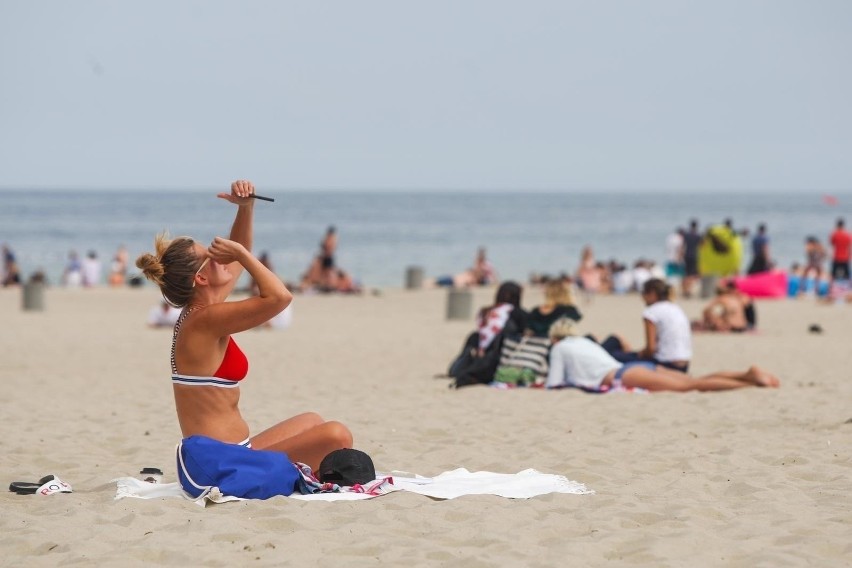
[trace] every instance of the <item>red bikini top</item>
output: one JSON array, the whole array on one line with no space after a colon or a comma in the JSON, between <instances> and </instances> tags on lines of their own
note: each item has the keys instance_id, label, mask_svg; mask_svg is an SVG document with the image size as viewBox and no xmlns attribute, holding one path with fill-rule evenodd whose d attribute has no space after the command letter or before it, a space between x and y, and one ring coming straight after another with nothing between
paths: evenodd
<instances>
[{"instance_id":1,"label":"red bikini top","mask_svg":"<svg viewBox=\"0 0 852 568\"><path fill-rule=\"evenodd\" d=\"M215 377L234 381L240 381L246 377L248 370L248 361L245 355L230 335L224 358L220 366L214 374Z\"/></svg>"}]
</instances>

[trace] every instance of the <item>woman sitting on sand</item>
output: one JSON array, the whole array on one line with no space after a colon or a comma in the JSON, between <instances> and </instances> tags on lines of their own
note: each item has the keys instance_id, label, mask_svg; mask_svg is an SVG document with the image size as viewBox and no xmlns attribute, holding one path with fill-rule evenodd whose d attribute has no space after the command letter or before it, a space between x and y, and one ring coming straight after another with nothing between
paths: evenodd
<instances>
[{"instance_id":1,"label":"woman sitting on sand","mask_svg":"<svg viewBox=\"0 0 852 568\"><path fill-rule=\"evenodd\" d=\"M691 339L691 324L682 309L671 300L672 287L658 278L652 278L645 283L642 289L642 297L647 306L642 315L645 329L645 348L634 352L621 337L611 336L601 344L616 360L623 362L630 362L640 360L647 360L659 365L683 372L687 372L692 354Z\"/></svg>"},{"instance_id":2,"label":"woman sitting on sand","mask_svg":"<svg viewBox=\"0 0 852 568\"><path fill-rule=\"evenodd\" d=\"M478 340L478 348L481 356L486 351L498 335L506 330L511 333L520 334L526 328L528 315L520 306L522 290L521 286L510 281L502 284L496 293L494 305L482 309L477 316Z\"/></svg>"},{"instance_id":3,"label":"woman sitting on sand","mask_svg":"<svg viewBox=\"0 0 852 568\"><path fill-rule=\"evenodd\" d=\"M498 367L504 335L520 336L527 325L527 313L520 307L522 291L521 285L510 281L502 283L497 291L494 305L482 308L477 316L477 330L468 336L460 354L452 361L447 375L455 379L455 386L458 387L491 382Z\"/></svg>"},{"instance_id":4,"label":"woman sitting on sand","mask_svg":"<svg viewBox=\"0 0 852 568\"><path fill-rule=\"evenodd\" d=\"M684 373L647 361L619 362L594 341L576 334L574 321L568 318L562 318L551 326L549 334L554 345L551 350L546 388L576 387L592 391L603 391L622 386L627 388L638 387L653 391L708 391L727 390L749 386L778 387L780 383L775 376L754 366L743 372L718 371L696 379Z\"/></svg>"},{"instance_id":5,"label":"woman sitting on sand","mask_svg":"<svg viewBox=\"0 0 852 568\"><path fill-rule=\"evenodd\" d=\"M587 301L591 301L593 296L601 290L602 282L602 272L595 260L592 249L588 244L581 250L581 258L577 273L577 280Z\"/></svg>"},{"instance_id":6,"label":"woman sitting on sand","mask_svg":"<svg viewBox=\"0 0 852 568\"><path fill-rule=\"evenodd\" d=\"M553 280L546 283L544 291L545 301L530 312L527 318L527 327L526 334L538 337L546 338L551 325L563 316L579 322L582 316L574 304L570 288L568 284L561 280Z\"/></svg>"},{"instance_id":7,"label":"woman sitting on sand","mask_svg":"<svg viewBox=\"0 0 852 568\"><path fill-rule=\"evenodd\" d=\"M287 453L291 460L306 463L315 470L323 458L333 450L352 447L352 435L343 424L324 420L316 413L304 413L288 419L254 436L250 436L248 425L239 412L240 386L248 371L248 360L231 335L265 324L290 304L293 297L281 280L252 255L254 187L249 181L237 181L232 184L230 193L221 193L217 196L238 206L229 239L216 237L208 248L188 237L179 237L169 241L161 234L155 240L155 254L144 253L135 262L147 278L155 282L168 302L183 309L175 326L171 351L172 382L178 418L183 436L202 435L222 442ZM226 302L243 269L247 270L258 287L258 295L240 301Z\"/></svg>"},{"instance_id":8,"label":"woman sitting on sand","mask_svg":"<svg viewBox=\"0 0 852 568\"><path fill-rule=\"evenodd\" d=\"M707 304L702 313L702 320L691 322L692 329L698 331L730 332L741 333L754 327L755 312L751 298L737 290L735 284L732 280L719 286L716 291L716 297Z\"/></svg>"}]
</instances>

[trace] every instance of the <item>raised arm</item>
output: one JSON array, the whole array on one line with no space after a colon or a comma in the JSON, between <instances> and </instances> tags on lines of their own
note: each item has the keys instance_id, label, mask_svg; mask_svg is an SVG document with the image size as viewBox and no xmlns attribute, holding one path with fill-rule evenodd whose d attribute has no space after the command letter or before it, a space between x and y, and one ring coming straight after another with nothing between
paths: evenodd
<instances>
[{"instance_id":1,"label":"raised arm","mask_svg":"<svg viewBox=\"0 0 852 568\"><path fill-rule=\"evenodd\" d=\"M231 193L219 193L217 197L224 199L238 206L237 212L231 230L229 239L240 244L251 254L253 243L253 211L255 200L249 197L255 193L254 185L248 180L239 180L231 183ZM228 264L227 268L234 276L231 287L228 292L235 286L244 267L240 262L235 261Z\"/></svg>"},{"instance_id":2,"label":"raised arm","mask_svg":"<svg viewBox=\"0 0 852 568\"><path fill-rule=\"evenodd\" d=\"M248 251L241 243L217 237L208 249L209 257L216 262L230 266L235 263L244 267L253 278L258 288L258 295L240 301L215 303L199 314L198 327L213 335L219 337L251 329L268 321L288 306L292 300L292 295L281 280Z\"/></svg>"}]
</instances>

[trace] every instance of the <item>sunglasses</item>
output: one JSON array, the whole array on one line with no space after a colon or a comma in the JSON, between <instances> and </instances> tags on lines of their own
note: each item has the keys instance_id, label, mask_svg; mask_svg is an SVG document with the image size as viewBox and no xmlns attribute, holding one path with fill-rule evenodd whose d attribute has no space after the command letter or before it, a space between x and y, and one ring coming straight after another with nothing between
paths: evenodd
<instances>
[{"instance_id":1,"label":"sunglasses","mask_svg":"<svg viewBox=\"0 0 852 568\"><path fill-rule=\"evenodd\" d=\"M198 270L197 270L193 279L192 286L194 288L196 284L195 280L195 276L198 276L201 271L208 263L210 259L208 255L202 263Z\"/></svg>"}]
</instances>

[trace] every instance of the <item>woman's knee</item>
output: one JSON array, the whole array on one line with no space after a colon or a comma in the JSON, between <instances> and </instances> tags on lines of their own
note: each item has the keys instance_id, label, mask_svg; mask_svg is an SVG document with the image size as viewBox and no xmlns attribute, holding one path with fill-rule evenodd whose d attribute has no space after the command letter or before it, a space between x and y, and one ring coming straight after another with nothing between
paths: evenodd
<instances>
[{"instance_id":1,"label":"woman's knee","mask_svg":"<svg viewBox=\"0 0 852 568\"><path fill-rule=\"evenodd\" d=\"M322 426L326 438L334 445L340 448L351 448L353 444L353 437L350 430L342 423L335 421L324 422Z\"/></svg>"}]
</instances>

